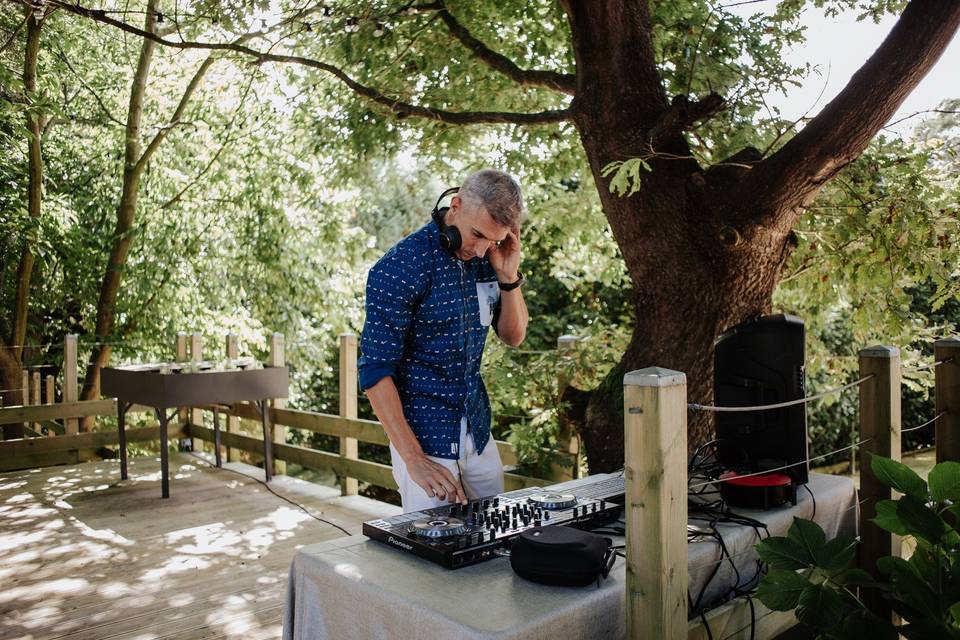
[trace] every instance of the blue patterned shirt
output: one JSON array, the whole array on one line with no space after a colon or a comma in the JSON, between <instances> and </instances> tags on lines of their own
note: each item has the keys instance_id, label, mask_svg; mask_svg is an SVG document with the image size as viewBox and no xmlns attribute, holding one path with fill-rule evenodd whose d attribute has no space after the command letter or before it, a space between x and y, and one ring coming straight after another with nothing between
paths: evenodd
<instances>
[{"instance_id":1,"label":"blue patterned shirt","mask_svg":"<svg viewBox=\"0 0 960 640\"><path fill-rule=\"evenodd\" d=\"M361 339L361 356L358 361L359 384L364 391L387 376L392 376L399 393L404 415L426 455L450 459L459 458L461 419L465 416L478 453L482 452L490 437L491 414L488 395L480 374L480 364L489 327L499 315L499 288L495 272L486 258L476 258L463 262L439 246L439 228L431 222L392 247L369 271L366 288L366 318Z\"/></svg>"}]
</instances>

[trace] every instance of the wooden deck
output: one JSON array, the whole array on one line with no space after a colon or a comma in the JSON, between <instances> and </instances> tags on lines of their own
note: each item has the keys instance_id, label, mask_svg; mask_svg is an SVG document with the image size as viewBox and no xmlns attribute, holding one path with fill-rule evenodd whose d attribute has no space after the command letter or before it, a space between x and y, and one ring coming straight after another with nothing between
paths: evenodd
<instances>
[{"instance_id":1,"label":"wooden deck","mask_svg":"<svg viewBox=\"0 0 960 640\"><path fill-rule=\"evenodd\" d=\"M45 639L79 639L240 638L251 640L280 637L287 570L297 547L345 535L332 525L320 522L273 494L252 478L212 467L188 453L171 455L171 498L160 499L159 459L141 458L130 460L130 479L120 483L118 461L104 461L0 474L0 638ZM314 514L358 534L362 521L399 512L399 508L360 497L341 497L338 490L279 476L271 484L272 489L309 509ZM225 467L263 479L261 469L233 462Z\"/></svg>"}]
</instances>

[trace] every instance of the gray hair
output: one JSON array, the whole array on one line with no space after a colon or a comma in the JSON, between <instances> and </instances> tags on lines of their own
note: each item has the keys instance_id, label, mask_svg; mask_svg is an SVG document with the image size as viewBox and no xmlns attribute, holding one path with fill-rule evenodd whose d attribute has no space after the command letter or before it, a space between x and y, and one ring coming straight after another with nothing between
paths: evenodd
<instances>
[{"instance_id":1,"label":"gray hair","mask_svg":"<svg viewBox=\"0 0 960 640\"><path fill-rule=\"evenodd\" d=\"M511 228L519 226L527 216L519 183L507 173L493 169L483 169L472 174L467 177L460 188L458 195L474 204L483 206L495 222L503 226Z\"/></svg>"}]
</instances>

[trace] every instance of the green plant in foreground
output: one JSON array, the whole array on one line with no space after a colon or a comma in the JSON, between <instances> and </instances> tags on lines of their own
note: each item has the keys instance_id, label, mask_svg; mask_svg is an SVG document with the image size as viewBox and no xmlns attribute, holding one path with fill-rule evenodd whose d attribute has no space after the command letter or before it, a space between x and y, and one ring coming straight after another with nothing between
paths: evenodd
<instances>
[{"instance_id":1,"label":"green plant in foreground","mask_svg":"<svg viewBox=\"0 0 960 640\"><path fill-rule=\"evenodd\" d=\"M856 540L842 535L828 542L821 527L809 520L796 518L786 537L771 537L757 544L759 556L770 568L758 587L757 597L769 609L781 611L794 610L798 620L816 632L818 638L896 639L899 634L909 639L931 639L960 638L960 534L956 531L960 517L960 462L941 462L930 471L928 483L903 464L876 455L871 462L872 471L880 481L903 495L895 500L885 500L878 503L873 524L896 535L912 537L917 547L909 559L890 556L879 559L873 575L864 569L851 566L856 554ZM865 590L877 590L902 620L897 625L876 615L865 606L859 595Z\"/></svg>"}]
</instances>

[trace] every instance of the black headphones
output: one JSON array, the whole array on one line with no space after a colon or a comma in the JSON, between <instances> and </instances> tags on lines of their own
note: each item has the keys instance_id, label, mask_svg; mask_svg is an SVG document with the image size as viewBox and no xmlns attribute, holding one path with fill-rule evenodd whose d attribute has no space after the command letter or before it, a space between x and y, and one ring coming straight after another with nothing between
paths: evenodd
<instances>
[{"instance_id":1,"label":"black headphones","mask_svg":"<svg viewBox=\"0 0 960 640\"><path fill-rule=\"evenodd\" d=\"M462 245L462 238L458 228L455 226L449 226L445 224L444 219L449 207L438 208L441 201L448 195L459 192L459 187L453 187L444 191L438 199L431 213L432 218L437 225L440 231L439 241L443 249L444 249L452 254L459 250Z\"/></svg>"}]
</instances>

